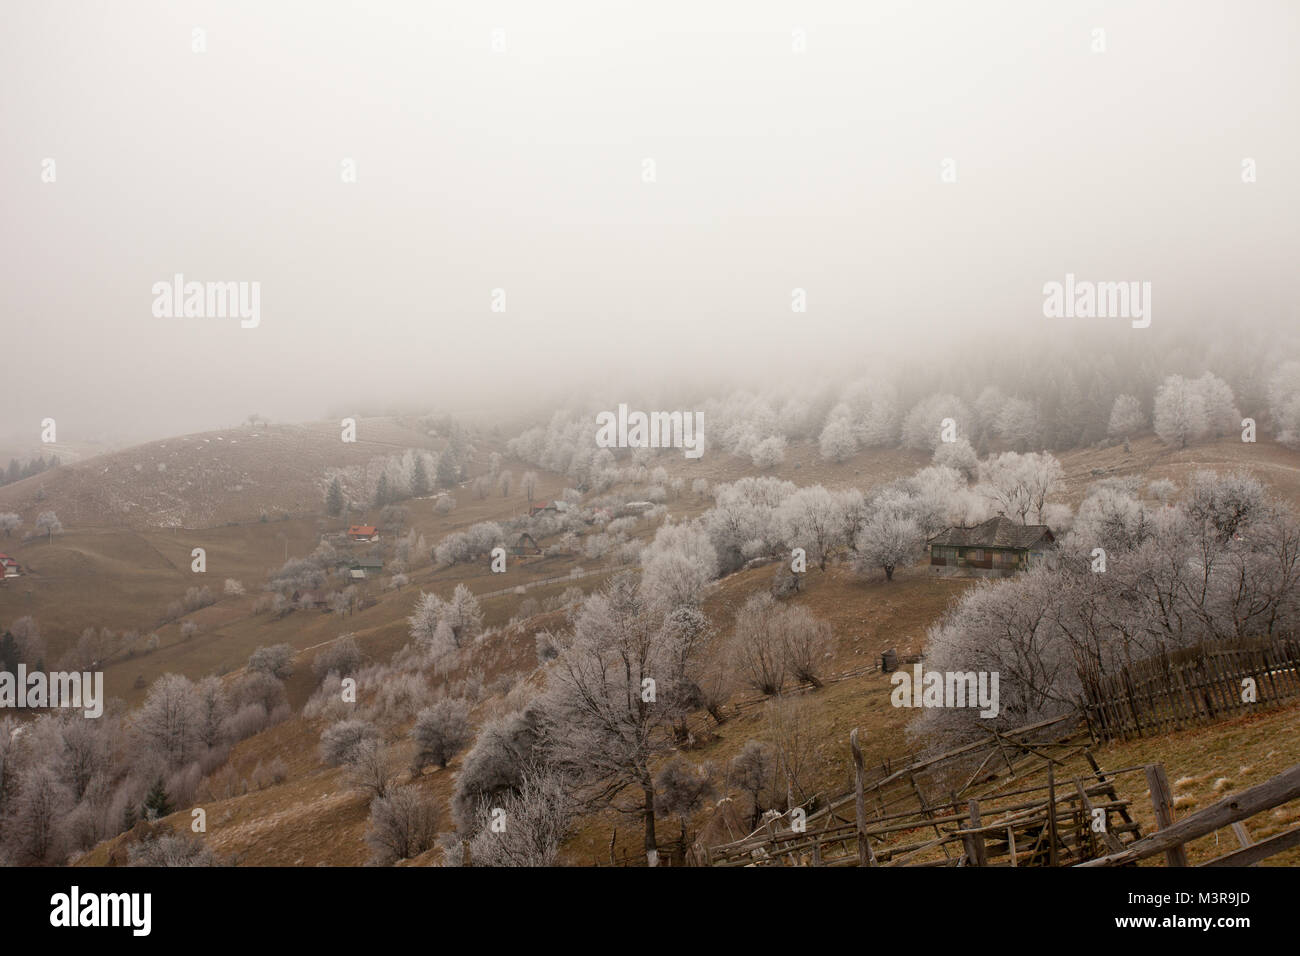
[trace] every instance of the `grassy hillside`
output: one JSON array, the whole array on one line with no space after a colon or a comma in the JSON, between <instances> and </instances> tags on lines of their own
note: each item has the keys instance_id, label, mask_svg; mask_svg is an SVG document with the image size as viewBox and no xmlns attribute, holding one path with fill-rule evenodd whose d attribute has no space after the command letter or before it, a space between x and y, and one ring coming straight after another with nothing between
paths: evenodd
<instances>
[{"instance_id":1,"label":"grassy hillside","mask_svg":"<svg viewBox=\"0 0 1300 956\"><path fill-rule=\"evenodd\" d=\"M266 573L289 556L309 553L324 532L339 530L343 522L319 517L319 492L303 471L287 474L286 483L309 496L289 520L226 522L242 508L260 511L269 500L252 494L215 505L208 512L222 521L202 529L64 524L69 529L52 542L32 541L10 549L34 572L17 587L0 588L0 621L28 612L37 617L53 644L68 641L89 624L147 629L161 609L199 578L188 570L192 547L208 549L206 582L217 592L226 577L242 580L249 592L187 616L199 625L198 635L182 642L177 621L158 628L162 646L155 653L111 661L105 668L109 692L135 706L145 694L138 687L169 671L195 676L237 671L256 647L285 641L298 651L297 672L286 687L296 712L313 690L310 661L320 646L344 632L355 633L369 661L382 662L408 641L406 620L421 589L445 596L461 581L477 593L520 588L483 601L487 626L502 629L474 649L445 680L478 670L487 684L504 674L515 684L537 670L533 633L563 626L562 615L539 613L508 628L524 600L558 596L568 583L531 584L580 570L619 570L575 555L511 559L507 575L492 574L486 564L433 569L424 555L409 571L410 583L396 592L365 585L373 604L344 619L318 611L296 611L278 619L251 610ZM315 753L323 723L297 716L240 744L199 800L208 813L210 844L222 855L243 863L284 865L357 864L365 861L366 799L346 789L341 771L321 766ZM922 651L926 630L971 582L930 576L923 567L901 569L892 582L836 564L804 576L802 593L791 599L831 623L834 639L824 670L835 675L861 671L892 646L904 654ZM1164 761L1187 807L1201 805L1223 789L1220 768L1233 763L1232 788L1240 788L1276 772L1287 759L1273 734L1294 729L1297 709L1114 748L1099 757L1105 767ZM835 794L849 787L848 732L861 727L867 761L880 764L915 748L905 732L911 713L889 706L889 681L868 671L798 694L810 743L806 755L809 790ZM1063 453L1067 500L1077 505L1087 485L1102 476L1170 477L1181 485L1199 468L1248 469L1293 503L1300 502L1300 455L1272 444L1246 445L1225 439L1174 451L1147 437L1131 445ZM810 445L798 445L772 474L802 484L868 488L924 467L926 456L907 451L865 452L842 464L826 463ZM769 737L771 730L765 707L740 690L720 727L700 714L689 758L724 768L748 739ZM508 519L527 511L521 493L478 499L466 486L454 491L459 506L450 515L434 515L431 500L405 502L413 526L430 547L444 536L479 521ZM617 828L617 849L635 851L641 839L635 818L610 811L581 819L563 852L569 863L604 861ZM723 636L746 597L770 583L771 564L733 573L712 588L705 609ZM721 482L754 473L749 462L718 455L696 462L666 454L654 461L675 476ZM428 771L416 781L447 805L460 759L444 771ZM688 492L666 504L675 519L700 513L709 503ZM288 765L284 781L258 789L253 778L277 756ZM104 865L130 836L124 835L94 850L83 862ZM504 708L503 690L487 694L474 713L478 721ZM556 497L567 484L561 476L543 474L537 499ZM600 585L603 574L574 582L586 592ZM189 455L202 443L194 436L178 444ZM660 838L676 836L675 823L663 820ZM635 534L651 536L655 525L641 521ZM409 762L408 742L400 741L397 753ZM517 478L528 466L508 461ZM1144 796L1129 792L1142 814ZM99 500L83 494L81 508ZM415 863L436 861L436 850ZM119 513L97 512L100 521Z\"/></svg>"}]
</instances>

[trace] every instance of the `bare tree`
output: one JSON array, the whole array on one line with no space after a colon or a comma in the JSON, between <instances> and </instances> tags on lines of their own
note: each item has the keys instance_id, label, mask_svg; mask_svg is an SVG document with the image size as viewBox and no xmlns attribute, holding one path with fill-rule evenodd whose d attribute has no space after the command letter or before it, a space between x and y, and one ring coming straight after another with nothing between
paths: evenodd
<instances>
[{"instance_id":1,"label":"bare tree","mask_svg":"<svg viewBox=\"0 0 1300 956\"><path fill-rule=\"evenodd\" d=\"M155 681L133 722L133 732L148 752L160 758L167 767L173 769L191 762L198 754L202 724L199 694L194 684L182 675L166 674Z\"/></svg>"},{"instance_id":2,"label":"bare tree","mask_svg":"<svg viewBox=\"0 0 1300 956\"><path fill-rule=\"evenodd\" d=\"M751 739L745 743L739 754L731 760L729 777L732 784L748 796L751 802L751 829L757 826L765 805L770 799L776 764L776 757L772 747L760 741Z\"/></svg>"},{"instance_id":3,"label":"bare tree","mask_svg":"<svg viewBox=\"0 0 1300 956\"><path fill-rule=\"evenodd\" d=\"M664 625L663 616L640 592L632 575L620 575L600 592L589 597L575 617L572 634L562 639L561 652L552 670L555 687L549 696L547 714L555 759L586 783L589 801L604 804L630 788L640 791L641 798L635 812L643 817L646 856L650 866L657 865L655 784L651 769L652 759L671 748L674 711L667 701L660 703L656 686L674 672L675 632Z\"/></svg>"},{"instance_id":4,"label":"bare tree","mask_svg":"<svg viewBox=\"0 0 1300 956\"><path fill-rule=\"evenodd\" d=\"M250 656L247 666L247 671L266 673L280 680L285 680L293 674L294 650L287 642L274 645L259 647Z\"/></svg>"},{"instance_id":5,"label":"bare tree","mask_svg":"<svg viewBox=\"0 0 1300 956\"><path fill-rule=\"evenodd\" d=\"M372 722L359 719L348 719L335 722L322 733L319 751L322 762L332 766L348 765L356 761L364 744L379 740L379 731Z\"/></svg>"},{"instance_id":6,"label":"bare tree","mask_svg":"<svg viewBox=\"0 0 1300 956\"><path fill-rule=\"evenodd\" d=\"M779 694L784 686L788 659L785 644L785 629L778 613L779 607L769 594L759 593L751 596L742 607L736 617L730 648L736 670L744 681L755 690L766 695Z\"/></svg>"},{"instance_id":7,"label":"bare tree","mask_svg":"<svg viewBox=\"0 0 1300 956\"><path fill-rule=\"evenodd\" d=\"M361 648L353 634L344 634L321 650L313 660L313 670L319 680L324 678L328 673L335 673L341 677L346 677L355 673L361 665L362 657Z\"/></svg>"},{"instance_id":8,"label":"bare tree","mask_svg":"<svg viewBox=\"0 0 1300 956\"><path fill-rule=\"evenodd\" d=\"M688 841L687 832L687 819L716 798L716 784L714 767L710 764L695 765L679 756L666 763L656 777L660 797L659 804L664 813L678 816L681 829L680 843L684 849Z\"/></svg>"},{"instance_id":9,"label":"bare tree","mask_svg":"<svg viewBox=\"0 0 1300 956\"><path fill-rule=\"evenodd\" d=\"M462 698L444 698L420 712L410 733L417 749L413 769L417 773L431 763L444 769L453 757L467 746L474 737L470 723L470 703Z\"/></svg>"},{"instance_id":10,"label":"bare tree","mask_svg":"<svg viewBox=\"0 0 1300 956\"><path fill-rule=\"evenodd\" d=\"M503 795L498 806L480 808L477 831L470 845L470 858L474 866L499 867L550 867L556 864L559 847L568 833L574 805L561 778L553 774L524 776L518 790Z\"/></svg>"},{"instance_id":11,"label":"bare tree","mask_svg":"<svg viewBox=\"0 0 1300 956\"><path fill-rule=\"evenodd\" d=\"M378 797L371 803L369 820L364 839L372 851L371 862L378 865L389 865L400 860L412 858L432 848L437 835L438 815L435 801L418 786L409 785L392 789L386 795Z\"/></svg>"},{"instance_id":12,"label":"bare tree","mask_svg":"<svg viewBox=\"0 0 1300 956\"><path fill-rule=\"evenodd\" d=\"M73 797L59 779L58 775L49 765L39 765L26 774L13 802L13 807L4 832L6 840L19 862L26 864L47 864L57 861L61 844L60 821L73 805Z\"/></svg>"},{"instance_id":13,"label":"bare tree","mask_svg":"<svg viewBox=\"0 0 1300 956\"><path fill-rule=\"evenodd\" d=\"M194 835L181 832L160 834L131 845L128 850L128 866L137 867L211 867L220 865L218 858L202 839Z\"/></svg>"}]
</instances>

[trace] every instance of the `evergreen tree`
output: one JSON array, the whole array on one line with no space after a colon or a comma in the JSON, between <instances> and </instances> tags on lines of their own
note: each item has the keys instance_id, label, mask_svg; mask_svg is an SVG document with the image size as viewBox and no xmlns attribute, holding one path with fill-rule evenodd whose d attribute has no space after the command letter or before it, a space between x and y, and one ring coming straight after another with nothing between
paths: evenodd
<instances>
[{"instance_id":1,"label":"evergreen tree","mask_svg":"<svg viewBox=\"0 0 1300 956\"><path fill-rule=\"evenodd\" d=\"M412 478L412 497L426 497L431 491L428 475L422 455L416 455Z\"/></svg>"},{"instance_id":2,"label":"evergreen tree","mask_svg":"<svg viewBox=\"0 0 1300 956\"><path fill-rule=\"evenodd\" d=\"M438 484L443 487L454 487L457 483L460 471L458 463L450 447L439 457L436 473Z\"/></svg>"},{"instance_id":3,"label":"evergreen tree","mask_svg":"<svg viewBox=\"0 0 1300 956\"><path fill-rule=\"evenodd\" d=\"M386 474L381 474L377 484L374 500L375 507L382 507L391 501L391 493Z\"/></svg>"},{"instance_id":4,"label":"evergreen tree","mask_svg":"<svg viewBox=\"0 0 1300 956\"><path fill-rule=\"evenodd\" d=\"M173 808L170 804L163 779L160 775L146 797L143 806L144 816L150 820L156 820L166 816L173 812Z\"/></svg>"},{"instance_id":5,"label":"evergreen tree","mask_svg":"<svg viewBox=\"0 0 1300 956\"><path fill-rule=\"evenodd\" d=\"M3 638L0 642L0 671L16 675L18 660L18 651L16 641L12 634L6 630Z\"/></svg>"},{"instance_id":6,"label":"evergreen tree","mask_svg":"<svg viewBox=\"0 0 1300 956\"><path fill-rule=\"evenodd\" d=\"M340 481L337 475L331 483L328 490L325 503L327 516L336 517L341 515L344 509L344 499Z\"/></svg>"}]
</instances>

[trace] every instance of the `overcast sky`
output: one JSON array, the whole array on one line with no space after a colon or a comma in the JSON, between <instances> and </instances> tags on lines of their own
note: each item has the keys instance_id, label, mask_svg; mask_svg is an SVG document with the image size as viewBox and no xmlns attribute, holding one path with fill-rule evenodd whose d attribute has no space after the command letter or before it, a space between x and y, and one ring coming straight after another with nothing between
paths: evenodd
<instances>
[{"instance_id":1,"label":"overcast sky","mask_svg":"<svg viewBox=\"0 0 1300 956\"><path fill-rule=\"evenodd\" d=\"M4 387L0 439L38 433L41 418L56 417L63 439L139 439L233 424L255 411L280 421L318 418L347 401L530 405L552 388L580 383L722 378L758 363L784 363L791 376L904 348L934 351L975 330L993 337L1044 326L1042 285L1072 272L1084 279L1152 281L1154 326L1294 319L1300 175L1300 5L1293 2L1041 3L659 2L55 2L9 3L0 37L0 313ZM237 319L155 317L153 285L178 273L190 281L260 282L261 324L245 330ZM1117 349L1140 333L1121 320L1113 321ZM808 312L791 313L791 289L806 289ZM1242 183L1244 158L1256 161L1258 182ZM491 312L493 289L505 289L506 312ZM356 183L342 182L343 160L355 161Z\"/></svg>"}]
</instances>

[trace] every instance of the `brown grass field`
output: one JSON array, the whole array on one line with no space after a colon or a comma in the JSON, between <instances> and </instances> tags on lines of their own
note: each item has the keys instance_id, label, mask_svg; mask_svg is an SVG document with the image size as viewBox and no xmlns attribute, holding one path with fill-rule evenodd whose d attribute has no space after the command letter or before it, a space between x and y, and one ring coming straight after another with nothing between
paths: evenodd
<instances>
[{"instance_id":1,"label":"brown grass field","mask_svg":"<svg viewBox=\"0 0 1300 956\"><path fill-rule=\"evenodd\" d=\"M400 592L365 586L375 603L342 622L329 612L295 611L278 620L251 612L269 570L314 548L323 532L341 530L345 522L321 517L325 468L362 465L369 457L438 444L398 421L364 420L358 446L341 444L333 423L234 430L179 438L95 457L0 489L0 510L18 510L29 532L39 509L56 509L66 529L52 540L0 540L30 573L0 586L0 623L31 613L39 622L54 659L88 626L159 633L160 649L105 664L108 694L136 707L146 693L136 687L172 670L194 678L237 671L256 647L286 641L300 653L288 690L292 707L299 709L313 688L310 663L317 646L352 631L371 661L384 661L408 641L406 619L421 589L447 596L459 581L480 593L604 566L578 556L512 559L506 576L466 566L434 571L425 554ZM288 764L288 778L278 785L235 793L209 781L200 797L208 816L208 840L220 855L247 865L359 865L365 861L366 800L343 787L340 771L321 766L315 753L321 724L296 717L236 746L226 772L239 790L257 767L279 757ZM839 674L870 665L887 649L921 652L927 630L970 582L930 577L923 567L901 569L892 583L833 564L825 573L812 568L794 600L831 622L835 642L826 671ZM1183 813L1294 764L1300 707L1290 708L1106 749L1097 754L1104 768L1164 762ZM914 749L905 729L910 715L888 705L889 682L877 671L797 695L815 741L807 755L809 789L836 794L850 787L849 730L861 727L868 763L878 763ZM1268 442L1248 446L1226 439L1172 451L1150 436L1123 447L1071 451L1060 456L1067 475L1065 500L1076 506L1088 483L1105 474L1168 477L1183 485L1196 469L1249 470L1268 483L1279 497L1300 506L1300 455ZM812 445L796 444L776 475L798 483L867 489L924 467L926 456L902 450L863 453L840 465L823 462ZM455 491L458 507L449 516L435 516L429 499L403 503L430 548L445 535L475 523L519 515L528 505L516 485L527 464L507 461L517 480L512 497L477 499L466 486ZM483 642L461 669L478 668L488 682L500 675L536 680L535 631L564 626L560 614L525 620ZM637 853L640 818L611 811L582 819L565 848L565 859L578 864L605 861L615 827L618 851ZM754 705L716 727L703 716L689 758L724 767L746 741L770 733L763 705ZM711 590L706 610L723 635L747 595L767 587L773 568L763 565L728 576ZM656 460L671 476L720 482L754 473L748 461L720 455L693 461L669 453ZM198 624L198 635L182 642L177 621L157 626L165 606L197 582L209 585L218 603L186 617ZM483 601L487 626L505 627L525 597L510 593ZM418 780L446 806L460 759L444 771L427 772ZM667 504L674 519L698 514L708 505L688 492ZM1258 838L1293 823L1300 810L1285 807L1259 826ZM128 834L89 852L80 863L103 866ZM556 498L566 485L561 476L543 473L538 499ZM1151 828L1149 801L1128 788L1145 831ZM207 549L207 574L190 572L190 551ZM557 582L525 591L539 602L569 585ZM220 593L226 577L242 581L248 594L231 598ZM499 696L482 701L476 715L485 718L503 705ZM480 443L476 468L503 446ZM1214 855L1212 839L1193 846L1193 858ZM661 841L676 837L676 822L660 820ZM606 579L598 574L575 583L588 592ZM655 527L643 521L635 533L650 536ZM363 510L350 516L353 522L376 516ZM187 811L166 822L177 826L188 820ZM412 863L434 863L435 850ZM1271 861L1297 863L1292 853Z\"/></svg>"}]
</instances>

